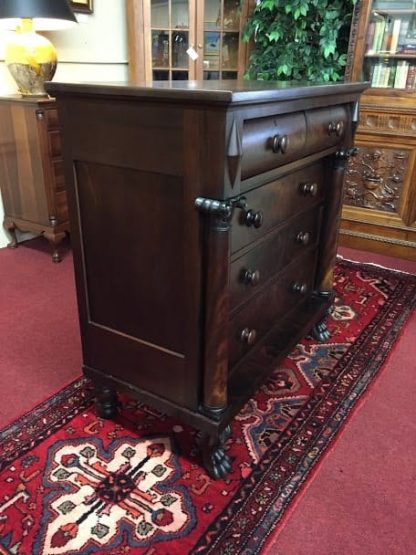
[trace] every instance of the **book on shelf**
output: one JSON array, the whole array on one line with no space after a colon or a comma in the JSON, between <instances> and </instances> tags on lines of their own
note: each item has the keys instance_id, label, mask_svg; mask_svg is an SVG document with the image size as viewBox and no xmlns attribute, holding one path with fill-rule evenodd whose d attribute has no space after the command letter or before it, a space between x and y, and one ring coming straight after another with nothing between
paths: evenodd
<instances>
[{"instance_id":1,"label":"book on shelf","mask_svg":"<svg viewBox=\"0 0 416 555\"><path fill-rule=\"evenodd\" d=\"M374 25L374 30L372 44L368 53L371 54L378 53L382 48L384 35L386 27L388 23L387 18L382 16L378 14L374 14L375 18Z\"/></svg>"},{"instance_id":2,"label":"book on shelf","mask_svg":"<svg viewBox=\"0 0 416 555\"><path fill-rule=\"evenodd\" d=\"M416 43L408 42L404 42L399 45L398 53L401 54L405 54L416 55Z\"/></svg>"},{"instance_id":3,"label":"book on shelf","mask_svg":"<svg viewBox=\"0 0 416 555\"><path fill-rule=\"evenodd\" d=\"M407 72L407 76L405 86L406 89L415 89L416 87L416 65L410 65Z\"/></svg>"},{"instance_id":4,"label":"book on shelf","mask_svg":"<svg viewBox=\"0 0 416 555\"><path fill-rule=\"evenodd\" d=\"M390 53L396 53L398 45L402 21L401 19L394 19L393 22L392 26L392 30L390 44L389 43L390 48L389 49Z\"/></svg>"},{"instance_id":5,"label":"book on shelf","mask_svg":"<svg viewBox=\"0 0 416 555\"><path fill-rule=\"evenodd\" d=\"M397 62L396 69L396 73L393 87L396 88L406 88L407 77L410 64L406 61L405 60L401 60Z\"/></svg>"},{"instance_id":6,"label":"book on shelf","mask_svg":"<svg viewBox=\"0 0 416 555\"><path fill-rule=\"evenodd\" d=\"M374 13L373 18L369 24L366 35L366 47L365 51L367 55L381 54L381 55L401 53L408 53L402 51L405 49L410 51L410 53L414 53L413 50L416 46L415 41L407 36L409 27L409 19L396 17L392 17L386 14Z\"/></svg>"},{"instance_id":7,"label":"book on shelf","mask_svg":"<svg viewBox=\"0 0 416 555\"><path fill-rule=\"evenodd\" d=\"M414 89L416 88L416 64L411 64L404 60L393 63L389 62L390 61L379 62L373 65L371 77L371 86L379 88Z\"/></svg>"},{"instance_id":8,"label":"book on shelf","mask_svg":"<svg viewBox=\"0 0 416 555\"><path fill-rule=\"evenodd\" d=\"M383 63L378 63L374 65L371 83L372 87L384 88L391 87L394 81L395 67L390 65L387 65Z\"/></svg>"}]
</instances>

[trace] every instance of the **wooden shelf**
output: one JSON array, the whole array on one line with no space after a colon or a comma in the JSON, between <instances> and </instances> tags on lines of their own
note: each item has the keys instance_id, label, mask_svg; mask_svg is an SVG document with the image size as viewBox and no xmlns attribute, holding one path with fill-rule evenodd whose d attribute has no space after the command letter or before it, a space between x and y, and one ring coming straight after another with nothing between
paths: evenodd
<instances>
[{"instance_id":1,"label":"wooden shelf","mask_svg":"<svg viewBox=\"0 0 416 555\"><path fill-rule=\"evenodd\" d=\"M384 59L415 59L416 61L416 53L414 54L388 54L376 53L374 54L365 54L365 58Z\"/></svg>"},{"instance_id":2,"label":"wooden shelf","mask_svg":"<svg viewBox=\"0 0 416 555\"><path fill-rule=\"evenodd\" d=\"M378 14L381 15L409 15L416 14L416 9L384 9L378 10L380 9L375 9L370 12L374 15Z\"/></svg>"}]
</instances>

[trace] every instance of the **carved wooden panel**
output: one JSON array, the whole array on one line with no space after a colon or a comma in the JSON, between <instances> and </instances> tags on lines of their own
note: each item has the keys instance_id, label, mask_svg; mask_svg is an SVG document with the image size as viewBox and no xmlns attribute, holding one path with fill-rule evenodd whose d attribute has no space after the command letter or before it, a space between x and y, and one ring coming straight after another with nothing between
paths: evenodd
<instances>
[{"instance_id":1,"label":"carved wooden panel","mask_svg":"<svg viewBox=\"0 0 416 555\"><path fill-rule=\"evenodd\" d=\"M396 134L406 135L408 134L414 136L416 132L416 114L406 113L402 114L395 112L390 113L385 111L368 111L362 110L360 116L359 131L366 131L371 130L379 132L384 132Z\"/></svg>"},{"instance_id":2,"label":"carved wooden panel","mask_svg":"<svg viewBox=\"0 0 416 555\"><path fill-rule=\"evenodd\" d=\"M358 155L350 160L346 172L344 204L389 212L398 212L400 197L409 156L408 152L398 149L360 147Z\"/></svg>"}]
</instances>

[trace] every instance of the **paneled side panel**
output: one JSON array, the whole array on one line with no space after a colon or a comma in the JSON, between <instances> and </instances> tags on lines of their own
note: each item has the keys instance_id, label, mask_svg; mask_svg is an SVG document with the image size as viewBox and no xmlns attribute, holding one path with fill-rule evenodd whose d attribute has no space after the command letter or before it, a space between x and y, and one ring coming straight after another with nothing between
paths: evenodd
<instances>
[{"instance_id":1,"label":"paneled side panel","mask_svg":"<svg viewBox=\"0 0 416 555\"><path fill-rule=\"evenodd\" d=\"M186 374L186 319L184 308L186 301L184 257L183 186L181 178L104 165L78 162L75 166L78 213L82 235L81 255L87 303L87 316L84 325L89 339L86 343L84 361L87 366L112 375L174 402L192 407L196 404L197 386L190 384Z\"/></svg>"},{"instance_id":2,"label":"paneled side panel","mask_svg":"<svg viewBox=\"0 0 416 555\"><path fill-rule=\"evenodd\" d=\"M184 270L181 263L181 254L183 250L183 229L180 218L182 195L182 184L180 179L156 174L87 163L77 163L79 209L83 236L90 321L167 349L183 353L185 348L183 313L183 286ZM125 229L128 224L129 235L126 239Z\"/></svg>"}]
</instances>

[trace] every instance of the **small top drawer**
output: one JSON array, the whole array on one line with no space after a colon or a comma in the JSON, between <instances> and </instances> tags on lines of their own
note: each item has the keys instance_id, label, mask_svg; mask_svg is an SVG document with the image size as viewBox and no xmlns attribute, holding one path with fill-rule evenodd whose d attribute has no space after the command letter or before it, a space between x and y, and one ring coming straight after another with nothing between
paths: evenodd
<instances>
[{"instance_id":1,"label":"small top drawer","mask_svg":"<svg viewBox=\"0 0 416 555\"><path fill-rule=\"evenodd\" d=\"M47 128L50 129L56 129L60 127L58 115L58 110L54 108L55 109L49 109L44 111L44 116L46 120Z\"/></svg>"},{"instance_id":2,"label":"small top drawer","mask_svg":"<svg viewBox=\"0 0 416 555\"><path fill-rule=\"evenodd\" d=\"M49 153L52 158L62 158L62 153L61 134L59 130L48 131L48 145Z\"/></svg>"},{"instance_id":3,"label":"small top drawer","mask_svg":"<svg viewBox=\"0 0 416 555\"><path fill-rule=\"evenodd\" d=\"M314 206L322 201L324 193L324 184L322 163L321 161L312 165L253 190L244 195L246 208L235 210L233 217L231 231L231 252L233 253L256 240L287 219Z\"/></svg>"},{"instance_id":4,"label":"small top drawer","mask_svg":"<svg viewBox=\"0 0 416 555\"><path fill-rule=\"evenodd\" d=\"M260 118L246 121L243 128L242 147L241 176L243 180L295 160L302 156L306 141L306 124L304 112L299 112L289 115Z\"/></svg>"},{"instance_id":5,"label":"small top drawer","mask_svg":"<svg viewBox=\"0 0 416 555\"><path fill-rule=\"evenodd\" d=\"M348 111L346 106L336 106L338 107L312 110L306 112L307 131L306 152L307 154L328 148L334 146L340 142L346 131L348 122Z\"/></svg>"}]
</instances>

